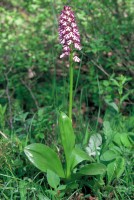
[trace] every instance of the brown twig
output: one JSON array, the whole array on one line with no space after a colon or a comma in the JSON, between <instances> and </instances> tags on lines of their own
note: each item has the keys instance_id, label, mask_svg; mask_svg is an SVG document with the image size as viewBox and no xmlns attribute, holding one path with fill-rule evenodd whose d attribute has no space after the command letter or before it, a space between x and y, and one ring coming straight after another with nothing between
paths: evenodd
<instances>
[{"instance_id":1,"label":"brown twig","mask_svg":"<svg viewBox=\"0 0 134 200\"><path fill-rule=\"evenodd\" d=\"M99 65L92 60L90 61L98 68L106 75L109 77L110 76L104 69L101 65Z\"/></svg>"},{"instance_id":2,"label":"brown twig","mask_svg":"<svg viewBox=\"0 0 134 200\"><path fill-rule=\"evenodd\" d=\"M25 86L30 93L31 96L35 104L37 109L39 109L39 105L38 102L35 97L30 87L25 81L21 79L22 84Z\"/></svg>"}]
</instances>

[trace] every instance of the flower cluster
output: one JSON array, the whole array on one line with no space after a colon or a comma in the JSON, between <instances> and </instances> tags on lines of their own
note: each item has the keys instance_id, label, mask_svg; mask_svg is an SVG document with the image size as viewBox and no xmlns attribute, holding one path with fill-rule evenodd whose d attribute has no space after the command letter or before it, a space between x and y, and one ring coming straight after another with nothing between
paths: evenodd
<instances>
[{"instance_id":1,"label":"flower cluster","mask_svg":"<svg viewBox=\"0 0 134 200\"><path fill-rule=\"evenodd\" d=\"M80 36L73 12L69 6L64 6L64 10L62 10L59 21L59 32L60 42L63 46L63 51L61 55L60 54L60 58L63 58L65 56L69 56L69 55L72 50L72 43L76 49L81 50L80 40ZM80 58L79 58L75 55L74 54L73 59L76 62L80 62Z\"/></svg>"}]
</instances>

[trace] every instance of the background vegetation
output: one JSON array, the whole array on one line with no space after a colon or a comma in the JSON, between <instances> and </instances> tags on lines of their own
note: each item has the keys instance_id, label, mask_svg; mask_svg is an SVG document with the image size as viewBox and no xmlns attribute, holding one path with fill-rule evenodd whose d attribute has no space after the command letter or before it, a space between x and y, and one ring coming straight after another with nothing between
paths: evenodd
<instances>
[{"instance_id":1,"label":"background vegetation","mask_svg":"<svg viewBox=\"0 0 134 200\"><path fill-rule=\"evenodd\" d=\"M58 37L58 17L64 5L69 4L75 12L81 37L82 49L80 55L82 62L75 65L74 88L73 124L77 138L79 144L87 131L91 134L98 132L105 135L105 128L112 132L124 133L130 136L128 143L124 139L121 156L125 158L125 170L121 177L112 179L109 185L105 184L99 191L96 191L96 186L89 177L89 185L78 185L78 188L73 191L67 191L62 198L65 199L91 199L91 196L101 199L133 199L134 192L132 175L133 157L133 150L131 142L134 137L134 30L134 0L71 0L73 1L54 0L0 0L0 72L1 76L0 81L0 185L0 199L22 199L53 199L48 191L49 186L44 173L40 173L36 168L32 166L25 156L23 150L26 145L31 143L38 142L44 143L55 149L58 148L58 134L57 121L58 111L61 110L67 113L68 109L68 60L60 60L59 56L62 50ZM109 123L107 126L105 120Z\"/></svg>"}]
</instances>

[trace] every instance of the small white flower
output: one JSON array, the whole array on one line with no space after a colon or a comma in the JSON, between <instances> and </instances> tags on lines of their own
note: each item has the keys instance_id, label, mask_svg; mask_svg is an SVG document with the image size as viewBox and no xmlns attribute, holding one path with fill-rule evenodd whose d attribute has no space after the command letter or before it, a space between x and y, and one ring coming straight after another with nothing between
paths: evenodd
<instances>
[{"instance_id":1,"label":"small white flower","mask_svg":"<svg viewBox=\"0 0 134 200\"><path fill-rule=\"evenodd\" d=\"M71 37L75 36L74 35L73 32L70 32L69 35Z\"/></svg>"},{"instance_id":2,"label":"small white flower","mask_svg":"<svg viewBox=\"0 0 134 200\"><path fill-rule=\"evenodd\" d=\"M69 47L65 45L64 47L63 45L63 50L65 51L69 51L71 49Z\"/></svg>"},{"instance_id":3,"label":"small white flower","mask_svg":"<svg viewBox=\"0 0 134 200\"><path fill-rule=\"evenodd\" d=\"M72 40L68 40L67 43L69 45L73 44L72 43Z\"/></svg>"},{"instance_id":4,"label":"small white flower","mask_svg":"<svg viewBox=\"0 0 134 200\"><path fill-rule=\"evenodd\" d=\"M65 53L62 53L60 56L60 58L63 58L65 55Z\"/></svg>"},{"instance_id":5,"label":"small white flower","mask_svg":"<svg viewBox=\"0 0 134 200\"><path fill-rule=\"evenodd\" d=\"M70 11L66 11L66 13L68 16L72 13Z\"/></svg>"},{"instance_id":6,"label":"small white flower","mask_svg":"<svg viewBox=\"0 0 134 200\"><path fill-rule=\"evenodd\" d=\"M66 55L68 56L70 53L71 52L66 51L65 54Z\"/></svg>"},{"instance_id":7,"label":"small white flower","mask_svg":"<svg viewBox=\"0 0 134 200\"><path fill-rule=\"evenodd\" d=\"M72 21L72 18L68 17L70 18L67 18L67 21L70 22Z\"/></svg>"},{"instance_id":8,"label":"small white flower","mask_svg":"<svg viewBox=\"0 0 134 200\"><path fill-rule=\"evenodd\" d=\"M76 35L73 35L73 39L76 41L80 42L79 36L78 38Z\"/></svg>"},{"instance_id":9,"label":"small white flower","mask_svg":"<svg viewBox=\"0 0 134 200\"><path fill-rule=\"evenodd\" d=\"M67 22L65 20L63 23L64 26L67 26Z\"/></svg>"},{"instance_id":10,"label":"small white flower","mask_svg":"<svg viewBox=\"0 0 134 200\"><path fill-rule=\"evenodd\" d=\"M67 31L71 31L71 27L67 26L65 30Z\"/></svg>"},{"instance_id":11,"label":"small white flower","mask_svg":"<svg viewBox=\"0 0 134 200\"><path fill-rule=\"evenodd\" d=\"M79 58L76 56L74 56L73 59L75 62L80 62L80 58Z\"/></svg>"},{"instance_id":12,"label":"small white flower","mask_svg":"<svg viewBox=\"0 0 134 200\"><path fill-rule=\"evenodd\" d=\"M62 18L64 19L67 19L67 16L65 15L64 14Z\"/></svg>"},{"instance_id":13,"label":"small white flower","mask_svg":"<svg viewBox=\"0 0 134 200\"><path fill-rule=\"evenodd\" d=\"M74 28L73 31L76 35L80 37L80 35L77 29Z\"/></svg>"},{"instance_id":14,"label":"small white flower","mask_svg":"<svg viewBox=\"0 0 134 200\"><path fill-rule=\"evenodd\" d=\"M71 25L73 28L78 26L75 24L77 23L72 22Z\"/></svg>"},{"instance_id":15,"label":"small white flower","mask_svg":"<svg viewBox=\"0 0 134 200\"><path fill-rule=\"evenodd\" d=\"M61 41L61 44L64 44L65 43L65 39L59 41Z\"/></svg>"},{"instance_id":16,"label":"small white flower","mask_svg":"<svg viewBox=\"0 0 134 200\"><path fill-rule=\"evenodd\" d=\"M70 37L70 35L68 34L65 35L66 40L68 40Z\"/></svg>"},{"instance_id":17,"label":"small white flower","mask_svg":"<svg viewBox=\"0 0 134 200\"><path fill-rule=\"evenodd\" d=\"M67 32L64 30L60 31L61 34L63 35Z\"/></svg>"},{"instance_id":18,"label":"small white flower","mask_svg":"<svg viewBox=\"0 0 134 200\"><path fill-rule=\"evenodd\" d=\"M80 45L78 43L74 43L74 47L79 50L81 50L82 49Z\"/></svg>"}]
</instances>

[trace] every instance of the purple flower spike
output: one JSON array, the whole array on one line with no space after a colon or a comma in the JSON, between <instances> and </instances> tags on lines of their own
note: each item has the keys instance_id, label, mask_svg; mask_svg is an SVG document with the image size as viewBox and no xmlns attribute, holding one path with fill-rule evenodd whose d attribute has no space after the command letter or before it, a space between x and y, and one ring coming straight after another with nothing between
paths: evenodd
<instances>
[{"instance_id":1,"label":"purple flower spike","mask_svg":"<svg viewBox=\"0 0 134 200\"><path fill-rule=\"evenodd\" d=\"M77 25L75 19L73 11L72 12L71 7L67 6L64 6L64 10L62 10L59 20L59 34L60 42L63 46L63 51L61 55L60 54L60 58L63 58L65 56L69 56L71 51L72 51L72 43L74 47L74 48L78 50L81 50L80 37L80 36ZM80 62L80 58L79 58L75 55L74 54L73 60L76 62ZM71 48L70 46L71 44Z\"/></svg>"}]
</instances>

